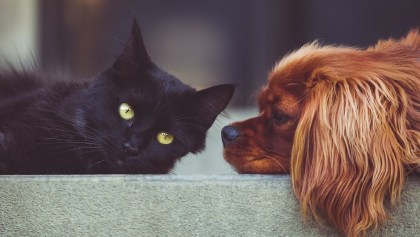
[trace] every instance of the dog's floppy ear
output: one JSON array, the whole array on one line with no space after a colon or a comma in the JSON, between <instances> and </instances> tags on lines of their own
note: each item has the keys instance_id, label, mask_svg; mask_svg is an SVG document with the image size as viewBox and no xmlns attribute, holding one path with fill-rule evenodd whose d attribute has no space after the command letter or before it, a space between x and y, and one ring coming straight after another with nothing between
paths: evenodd
<instances>
[{"instance_id":1,"label":"dog's floppy ear","mask_svg":"<svg viewBox=\"0 0 420 237\"><path fill-rule=\"evenodd\" d=\"M389 198L392 205L398 200L405 181L406 168L419 165L420 119L419 111L420 106L419 99L420 83L418 77L420 73L417 68L417 75L403 75L396 69L373 70L383 74L366 73L366 75L344 78L337 78L338 74L331 68L319 68L313 72L308 80L311 87L304 99L305 103L295 135L291 159L291 173L294 191L301 204L303 213L311 213L319 221L321 216L326 218L348 236L365 235L367 230L374 229L387 219L384 201Z\"/></svg>"}]
</instances>

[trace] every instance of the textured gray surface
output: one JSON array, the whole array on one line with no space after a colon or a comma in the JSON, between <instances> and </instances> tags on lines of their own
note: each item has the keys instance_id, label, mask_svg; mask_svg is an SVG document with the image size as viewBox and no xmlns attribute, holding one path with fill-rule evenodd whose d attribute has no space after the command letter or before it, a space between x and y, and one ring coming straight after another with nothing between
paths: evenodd
<instances>
[{"instance_id":1,"label":"textured gray surface","mask_svg":"<svg viewBox=\"0 0 420 237\"><path fill-rule=\"evenodd\" d=\"M301 220L299 208L291 191L289 176L248 176L244 175L226 176L179 176L175 175L159 176L145 176L0 176L0 236L212 236L339 236L335 231L327 227L320 227L310 220L305 223ZM420 178L411 178L403 194L401 203L393 212L393 219L374 236L420 236Z\"/></svg>"}]
</instances>

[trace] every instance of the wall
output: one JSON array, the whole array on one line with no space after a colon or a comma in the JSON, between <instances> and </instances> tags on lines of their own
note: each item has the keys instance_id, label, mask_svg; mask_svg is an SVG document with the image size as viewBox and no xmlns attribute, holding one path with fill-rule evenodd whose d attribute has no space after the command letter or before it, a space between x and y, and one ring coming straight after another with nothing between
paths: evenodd
<instances>
[{"instance_id":1,"label":"wall","mask_svg":"<svg viewBox=\"0 0 420 237\"><path fill-rule=\"evenodd\" d=\"M13 0L0 0L0 68L8 68L9 65L19 68L23 67L28 68L33 67L38 55L37 44L37 1Z\"/></svg>"},{"instance_id":2,"label":"wall","mask_svg":"<svg viewBox=\"0 0 420 237\"><path fill-rule=\"evenodd\" d=\"M310 220L304 224L300 215L299 208L291 191L289 176L236 175L232 176L179 176L175 175L155 176L125 176L114 175L110 176L0 176L0 236L173 236L339 236L337 232L327 227L320 227ZM420 229L420 178L410 178L402 197L402 202L392 213L392 221L373 236L417 236Z\"/></svg>"}]
</instances>

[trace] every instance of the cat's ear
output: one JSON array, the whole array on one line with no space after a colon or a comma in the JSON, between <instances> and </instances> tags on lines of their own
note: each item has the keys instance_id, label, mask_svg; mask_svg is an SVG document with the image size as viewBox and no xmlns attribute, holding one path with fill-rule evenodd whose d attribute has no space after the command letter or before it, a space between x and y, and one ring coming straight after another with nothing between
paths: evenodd
<instances>
[{"instance_id":1,"label":"cat's ear","mask_svg":"<svg viewBox=\"0 0 420 237\"><path fill-rule=\"evenodd\" d=\"M204 128L208 129L213 123L219 114L225 109L232 97L234 92L234 85L229 84L225 84L212 87L199 91L195 93L193 102L192 111L195 117L198 117L201 124Z\"/></svg>"},{"instance_id":2,"label":"cat's ear","mask_svg":"<svg viewBox=\"0 0 420 237\"><path fill-rule=\"evenodd\" d=\"M140 66L144 66L148 65L151 61L144 44L142 37L141 32L136 19L134 19L133 22L130 36L120 56L116 60L112 66L117 69L122 69L133 65Z\"/></svg>"}]
</instances>

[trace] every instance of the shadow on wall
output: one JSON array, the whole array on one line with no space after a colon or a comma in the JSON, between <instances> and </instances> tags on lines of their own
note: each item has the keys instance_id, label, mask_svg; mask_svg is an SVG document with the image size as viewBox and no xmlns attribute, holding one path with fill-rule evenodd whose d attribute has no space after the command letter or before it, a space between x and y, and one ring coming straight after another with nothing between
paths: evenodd
<instances>
[{"instance_id":1,"label":"shadow on wall","mask_svg":"<svg viewBox=\"0 0 420 237\"><path fill-rule=\"evenodd\" d=\"M197 87L207 87L216 84L230 82L239 85L232 105L237 106L255 105L252 95L265 81L267 73L278 59L285 54L307 42L317 39L324 43L344 44L365 47L375 42L379 39L391 36L398 37L406 33L410 28L420 26L420 16L417 11L420 7L420 2L415 0L392 2L377 0L367 2L355 1L337 1L269 0L265 1L243 0L225 1L221 0L207 1L180 0L175 2L170 0L142 1L129 0L124 2L99 0L67 0L62 1L44 0L39 2L40 30L40 55L43 68L67 65L68 69L76 75L83 77L94 75L113 61L116 52L120 51L127 36L132 19L136 17L140 22L147 45L154 60L165 69L184 81Z\"/></svg>"},{"instance_id":2,"label":"shadow on wall","mask_svg":"<svg viewBox=\"0 0 420 237\"><path fill-rule=\"evenodd\" d=\"M230 82L238 85L236 93L231 106L255 106L253 95L258 87L265 83L267 73L275 63L285 54L307 42L317 39L325 43L343 44L364 47L376 42L379 38L398 37L404 34L411 28L420 26L420 16L417 11L420 7L420 1L412 0L394 2L375 0L366 2L314 0L309 1L297 0L268 0L264 1L244 0L225 1L221 0L207 1L181 0L175 2L170 0L142 1L128 0L123 3L119 1L93 0L41 0L28 2L23 0L3 0L0 4L0 54L14 62L32 63L34 57L43 69L72 72L75 79L92 77L109 65L123 46L129 31L132 19L136 17L140 22L147 45L154 60L165 69L195 87L202 88L217 84Z\"/></svg>"},{"instance_id":3,"label":"shadow on wall","mask_svg":"<svg viewBox=\"0 0 420 237\"><path fill-rule=\"evenodd\" d=\"M256 113L255 92L265 83L267 74L276 61L285 54L307 42L317 39L325 43L343 44L364 47L376 42L378 38L398 37L404 34L411 28L420 26L420 1L412 0L395 2L376 0L366 2L314 0L309 1L297 0L268 0L264 1L246 0L216 0L210 1L180 0L176 1L166 0L147 1L65 0L61 1L51 0L28 1L22 0L2 0L0 4L0 54L13 62L31 64L35 57L43 69L55 71L64 71L73 74L75 80L92 77L109 65L121 50L128 34L133 17L139 20L147 46L154 61L167 71L197 88L202 88L222 83L233 83L237 85L235 95L228 111L232 116L232 120L220 119L209 131L206 151L200 155L187 157L177 167L173 173L235 173L223 159L220 138L220 129L229 122L250 117Z\"/></svg>"}]
</instances>

